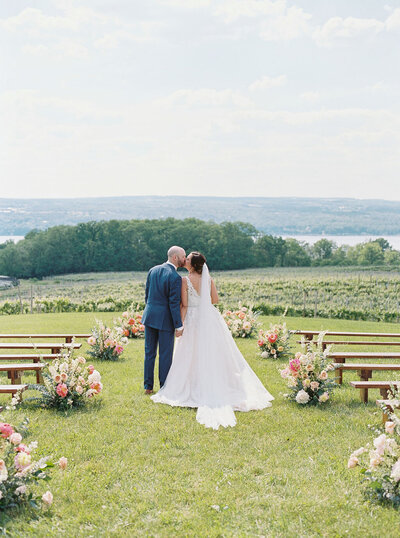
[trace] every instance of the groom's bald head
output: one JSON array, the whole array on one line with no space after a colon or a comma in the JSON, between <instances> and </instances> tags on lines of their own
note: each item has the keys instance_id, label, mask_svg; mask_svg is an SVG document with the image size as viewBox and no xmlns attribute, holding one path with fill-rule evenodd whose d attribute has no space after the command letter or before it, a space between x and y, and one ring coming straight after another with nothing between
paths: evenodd
<instances>
[{"instance_id":1,"label":"groom's bald head","mask_svg":"<svg viewBox=\"0 0 400 538\"><path fill-rule=\"evenodd\" d=\"M175 245L175 246L170 247L168 251L168 261L172 263L177 267L183 267L185 263L186 255L185 250L181 247Z\"/></svg>"}]
</instances>

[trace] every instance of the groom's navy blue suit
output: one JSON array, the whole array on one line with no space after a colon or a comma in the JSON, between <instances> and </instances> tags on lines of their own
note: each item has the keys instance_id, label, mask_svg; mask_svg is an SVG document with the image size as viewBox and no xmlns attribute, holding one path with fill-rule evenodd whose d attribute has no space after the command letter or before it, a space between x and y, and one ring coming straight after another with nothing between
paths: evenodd
<instances>
[{"instance_id":1,"label":"groom's navy blue suit","mask_svg":"<svg viewBox=\"0 0 400 538\"><path fill-rule=\"evenodd\" d=\"M180 313L181 290L182 280L173 265L168 262L151 268L147 276L145 298L146 305L143 315L142 322L145 326L145 351L144 374L144 389L153 389L154 379L154 367L158 344L159 347L159 374L160 388L164 384L171 365L174 345L174 330L183 326Z\"/></svg>"}]
</instances>

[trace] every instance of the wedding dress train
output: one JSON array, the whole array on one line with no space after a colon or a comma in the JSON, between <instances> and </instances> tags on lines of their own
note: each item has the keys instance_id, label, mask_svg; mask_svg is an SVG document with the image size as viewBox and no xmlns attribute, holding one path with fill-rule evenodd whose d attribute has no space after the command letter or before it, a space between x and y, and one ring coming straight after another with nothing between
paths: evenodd
<instances>
[{"instance_id":1,"label":"wedding dress train","mask_svg":"<svg viewBox=\"0 0 400 538\"><path fill-rule=\"evenodd\" d=\"M176 342L172 364L165 383L158 393L151 397L154 402L177 406L198 408L196 418L199 423L216 430L220 427L235 426L236 422L234 411L260 410L272 405L273 396L267 391L239 351L224 320L219 312L211 303L210 292L210 279L207 267L204 264L201 285L201 294L197 293L188 277L188 306L183 335Z\"/></svg>"}]
</instances>

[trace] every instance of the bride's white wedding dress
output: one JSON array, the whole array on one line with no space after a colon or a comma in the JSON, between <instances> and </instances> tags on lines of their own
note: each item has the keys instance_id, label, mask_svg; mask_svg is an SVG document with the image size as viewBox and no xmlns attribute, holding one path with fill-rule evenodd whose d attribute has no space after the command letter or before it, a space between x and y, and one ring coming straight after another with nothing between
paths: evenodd
<instances>
[{"instance_id":1,"label":"bride's white wedding dress","mask_svg":"<svg viewBox=\"0 0 400 538\"><path fill-rule=\"evenodd\" d=\"M154 402L163 403L175 406L198 408L196 418L199 423L216 430L220 427L235 426L236 422L234 411L260 410L272 405L273 396L267 391L239 351L223 318L211 302L210 291L210 279L208 269L204 264L201 283L201 294L197 293L188 277L188 306L183 335L176 342L172 364L165 383L158 393L151 397Z\"/></svg>"}]
</instances>

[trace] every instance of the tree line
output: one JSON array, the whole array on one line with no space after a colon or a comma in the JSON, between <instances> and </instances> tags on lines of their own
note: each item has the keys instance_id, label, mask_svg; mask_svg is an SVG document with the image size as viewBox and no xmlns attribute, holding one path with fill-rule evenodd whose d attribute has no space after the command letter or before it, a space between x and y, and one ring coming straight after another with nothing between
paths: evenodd
<instances>
[{"instance_id":1,"label":"tree line","mask_svg":"<svg viewBox=\"0 0 400 538\"><path fill-rule=\"evenodd\" d=\"M174 244L180 245L188 251L197 250L204 253L212 270L242 269L256 267L287 267L335 265L400 265L400 252L393 250L387 241L383 238L353 246L338 246L332 241L321 239L312 246L294 239L288 239L261 233L251 224L240 222L218 224L192 218L181 220L169 218L156 220L117 220L83 223L73 226L55 226L43 231L32 230L17 245L10 241L0 246L0 273L18 278L39 278L58 274L113 271L146 271L152 266L165 261L168 248Z\"/></svg>"}]
</instances>

